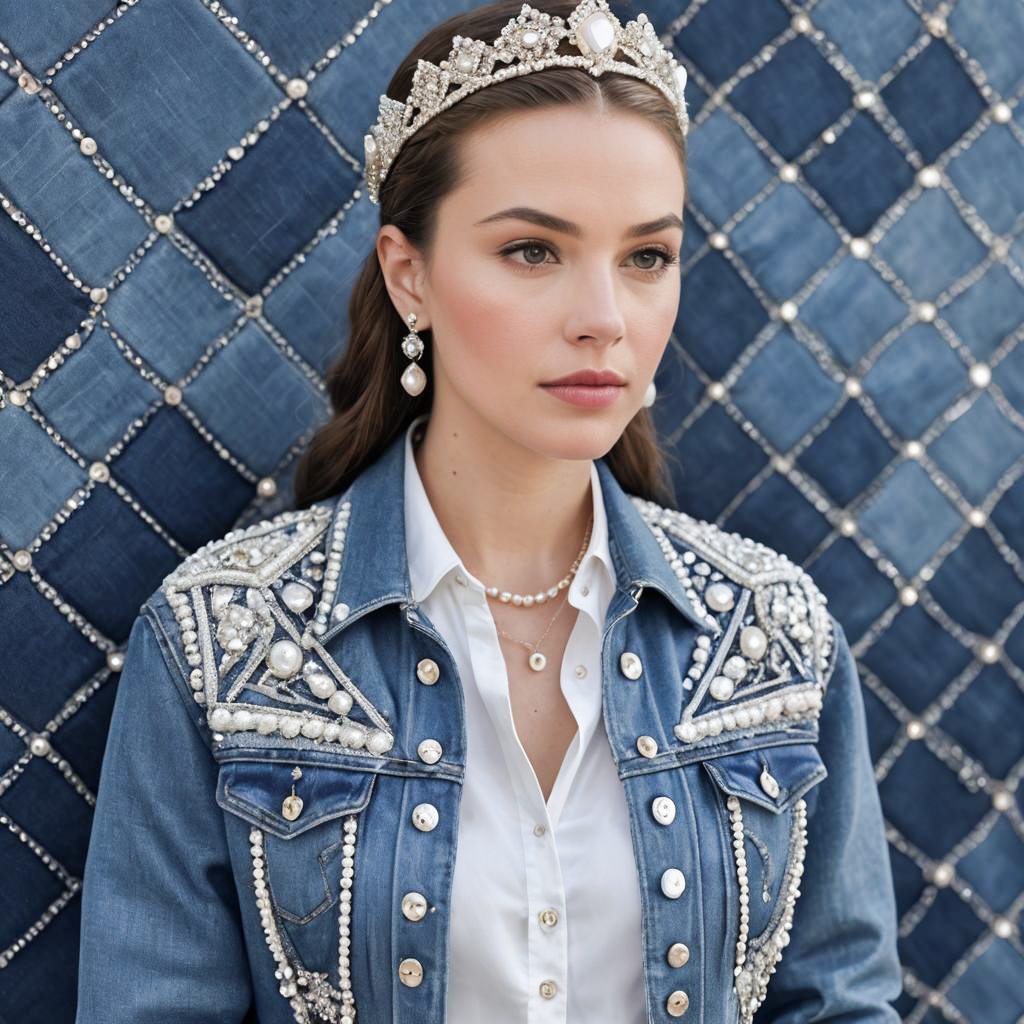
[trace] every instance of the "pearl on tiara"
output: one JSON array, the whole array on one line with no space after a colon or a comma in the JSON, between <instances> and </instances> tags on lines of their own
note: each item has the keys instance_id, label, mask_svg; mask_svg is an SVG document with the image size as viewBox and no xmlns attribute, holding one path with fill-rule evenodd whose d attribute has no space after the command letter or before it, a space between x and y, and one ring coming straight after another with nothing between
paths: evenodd
<instances>
[{"instance_id":1,"label":"pearl on tiara","mask_svg":"<svg viewBox=\"0 0 1024 1024\"><path fill-rule=\"evenodd\" d=\"M605 0L581 0L566 21L523 3L519 15L510 20L491 44L454 35L449 56L438 65L419 59L406 103L381 94L377 120L364 137L365 171L370 201L378 204L380 187L403 144L431 119L475 91L516 76L556 67L579 67L598 77L605 72L616 72L643 80L660 90L673 103L684 138L688 132L689 122L684 93L688 72L662 43L645 13L622 25ZM560 48L578 51L574 53L558 53Z\"/></svg>"}]
</instances>

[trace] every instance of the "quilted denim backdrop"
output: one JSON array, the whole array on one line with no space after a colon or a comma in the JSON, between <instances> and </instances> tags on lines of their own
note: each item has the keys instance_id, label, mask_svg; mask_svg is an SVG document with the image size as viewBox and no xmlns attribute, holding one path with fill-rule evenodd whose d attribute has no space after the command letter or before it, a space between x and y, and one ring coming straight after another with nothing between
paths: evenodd
<instances>
[{"instance_id":1,"label":"quilted denim backdrop","mask_svg":"<svg viewBox=\"0 0 1024 1024\"><path fill-rule=\"evenodd\" d=\"M854 645L863 680L898 898L905 979L899 1010L908 1021L1008 1024L1024 1019L1024 786L1024 141L1024 4L1019 0L818 0L654 0L614 6L625 18L645 9L690 72L691 167L679 325L659 375L658 426L679 460L677 487L683 509L782 549L817 579ZM118 5L81 0L0 7L0 695L0 1020L56 1024L73 1020L81 873L122 646L139 605L187 553L235 525L287 508L294 461L327 411L322 373L343 344L348 289L375 233L377 213L360 187L362 136L394 65L426 27L474 3L464 0L297 0L129 0Z\"/></svg>"}]
</instances>

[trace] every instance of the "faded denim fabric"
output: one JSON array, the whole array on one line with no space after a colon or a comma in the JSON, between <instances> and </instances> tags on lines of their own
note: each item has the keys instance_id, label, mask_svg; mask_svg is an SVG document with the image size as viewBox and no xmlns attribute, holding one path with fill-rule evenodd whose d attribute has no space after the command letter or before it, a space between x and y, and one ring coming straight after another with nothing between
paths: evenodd
<instances>
[{"instance_id":1,"label":"faded denim fabric","mask_svg":"<svg viewBox=\"0 0 1024 1024\"><path fill-rule=\"evenodd\" d=\"M447 644L412 601L404 553L404 434L343 495L317 503L291 535L286 521L208 545L152 594L133 626L113 716L84 880L78 1022L239 1021L254 1012L262 1022L344 1019L315 1011L315 990L335 1014L351 1003L366 1024L444 1021L450 892L466 746L460 685ZM804 574L765 548L732 548L728 536L631 500L599 459L617 585L603 630L602 679L605 723L630 812L642 907L647 1020L661 1022L679 1017L708 1024L748 1020L769 985L757 1021L898 1021L890 1001L900 992L894 897L880 805L869 756L859 679L844 633ZM348 610L299 651L356 698L345 720L311 697L324 684L299 669L286 686L264 671L278 643L298 635L325 602ZM288 610L306 566L333 550L342 552L336 594L321 589L303 612ZM266 601L271 628L218 674L240 610L259 612ZM758 624L769 630L770 651L748 659L749 680L735 670L740 648L754 650ZM420 921L403 914L403 895L421 892L430 908ZM438 739L444 755L431 765L416 753L423 738ZM437 826L424 832L413 823L427 803L436 810ZM625 650L638 655L643 672L632 679L619 660ZM684 586L676 572L688 564L707 586ZM393 742L382 754L368 750L383 725ZM682 709L692 703L695 740L679 726ZM283 812L293 785L304 806L294 818ZM724 671L737 677L732 697L715 690ZM653 807L667 796L677 811L666 824ZM283 725L301 697L314 712ZM723 554L747 560L748 586ZM668 951L679 942L688 947L685 962L674 966ZM335 734L354 725L363 739L348 745ZM282 559L264 576L255 565L262 556ZM401 983L410 970L421 974L416 986ZM768 673L754 686L759 659Z\"/></svg>"}]
</instances>

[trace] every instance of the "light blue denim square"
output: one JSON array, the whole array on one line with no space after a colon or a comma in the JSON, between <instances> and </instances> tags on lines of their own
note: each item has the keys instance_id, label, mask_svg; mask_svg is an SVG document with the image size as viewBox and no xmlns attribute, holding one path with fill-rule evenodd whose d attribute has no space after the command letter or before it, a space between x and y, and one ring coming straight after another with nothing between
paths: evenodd
<instances>
[{"instance_id":1,"label":"light blue denim square","mask_svg":"<svg viewBox=\"0 0 1024 1024\"><path fill-rule=\"evenodd\" d=\"M49 66L62 55L70 41L79 39L111 12L112 6L108 0L77 0L73 3L55 4L47 8L45 17L40 17L39 7L34 4L11 3L4 6L2 37L4 42L37 77L45 74Z\"/></svg>"},{"instance_id":2,"label":"light blue denim square","mask_svg":"<svg viewBox=\"0 0 1024 1024\"><path fill-rule=\"evenodd\" d=\"M988 82L1008 99L1018 87L1024 74L1024 61L1020 58L1024 50L1024 6L1017 0L972 0L972 2L956 4L948 18L949 28L959 44L965 48L972 59L977 60L982 67Z\"/></svg>"},{"instance_id":3,"label":"light blue denim square","mask_svg":"<svg viewBox=\"0 0 1024 1024\"><path fill-rule=\"evenodd\" d=\"M1001 342L1024 322L1024 290L1003 264L994 264L966 290L941 309L941 315L978 359L987 359Z\"/></svg>"},{"instance_id":4,"label":"light blue denim square","mask_svg":"<svg viewBox=\"0 0 1024 1024\"><path fill-rule=\"evenodd\" d=\"M722 225L731 217L775 175L772 166L739 125L725 111L717 110L693 133L688 152L688 180L693 202L714 224Z\"/></svg>"},{"instance_id":5,"label":"light blue denim square","mask_svg":"<svg viewBox=\"0 0 1024 1024\"><path fill-rule=\"evenodd\" d=\"M783 329L756 354L730 391L732 399L777 449L786 451L833 408L840 394L840 386L825 373L811 353L788 330Z\"/></svg>"},{"instance_id":6,"label":"light blue denim square","mask_svg":"<svg viewBox=\"0 0 1024 1024\"><path fill-rule=\"evenodd\" d=\"M106 285L115 269L124 262L129 251L144 239L149 229L138 213L97 170L90 159L82 154L66 128L61 125L36 96L19 90L0 105L0 188L34 221L57 253L90 286Z\"/></svg>"},{"instance_id":7,"label":"light blue denim square","mask_svg":"<svg viewBox=\"0 0 1024 1024\"><path fill-rule=\"evenodd\" d=\"M982 503L1001 476L1024 452L1024 432L1005 417L988 393L982 392L971 408L956 418L940 436L929 444L929 452L936 462L957 484L969 500L976 504Z\"/></svg>"},{"instance_id":8,"label":"light blue denim square","mask_svg":"<svg viewBox=\"0 0 1024 1024\"><path fill-rule=\"evenodd\" d=\"M75 489L86 481L86 472L53 442L26 409L9 404L0 417L0 446L5 454L0 463L0 537L12 549L27 547Z\"/></svg>"},{"instance_id":9,"label":"light blue denim square","mask_svg":"<svg viewBox=\"0 0 1024 1024\"><path fill-rule=\"evenodd\" d=\"M142 415L153 402L160 399L160 393L129 364L105 329L98 326L84 339L80 350L71 354L59 371L47 377L35 393L36 402L46 417L79 453L93 460L102 460L112 445L123 436L133 418Z\"/></svg>"},{"instance_id":10,"label":"light blue denim square","mask_svg":"<svg viewBox=\"0 0 1024 1024\"><path fill-rule=\"evenodd\" d=\"M941 188L925 189L876 246L876 252L894 268L919 300L932 299L975 266L986 256L988 250L964 222L949 196Z\"/></svg>"},{"instance_id":11,"label":"light blue denim square","mask_svg":"<svg viewBox=\"0 0 1024 1024\"><path fill-rule=\"evenodd\" d=\"M126 279L111 295L105 308L109 320L121 336L167 381L177 381L196 363L203 350L244 313L236 301L213 286L204 274L167 239L159 239Z\"/></svg>"},{"instance_id":12,"label":"light blue denim square","mask_svg":"<svg viewBox=\"0 0 1024 1024\"><path fill-rule=\"evenodd\" d=\"M863 78L869 81L876 81L888 71L921 33L922 22L907 5L886 0L857 0L856 4L847 0L821 0L811 11L811 18L815 26L825 31L831 41L838 45L844 58L854 66Z\"/></svg>"},{"instance_id":13,"label":"light blue denim square","mask_svg":"<svg viewBox=\"0 0 1024 1024\"><path fill-rule=\"evenodd\" d=\"M217 354L185 391L185 400L197 413L207 429L252 471L262 475L272 473L291 445L310 427L326 418L327 401L254 323L249 323Z\"/></svg>"},{"instance_id":14,"label":"light blue denim square","mask_svg":"<svg viewBox=\"0 0 1024 1024\"><path fill-rule=\"evenodd\" d=\"M1008 234L1024 214L1024 148L1006 125L990 124L980 136L948 165L947 170L950 178L967 201L971 203L993 231L998 234Z\"/></svg>"},{"instance_id":15,"label":"light blue denim square","mask_svg":"<svg viewBox=\"0 0 1024 1024\"><path fill-rule=\"evenodd\" d=\"M777 300L788 299L839 247L840 239L832 227L795 185L782 183L747 216L730 234L732 246L745 261L761 285Z\"/></svg>"},{"instance_id":16,"label":"light blue denim square","mask_svg":"<svg viewBox=\"0 0 1024 1024\"><path fill-rule=\"evenodd\" d=\"M956 509L931 480L926 470L917 461L909 460L899 465L877 493L859 511L856 518L861 530L875 541L883 552L905 576L912 577L956 531L962 520Z\"/></svg>"}]
</instances>

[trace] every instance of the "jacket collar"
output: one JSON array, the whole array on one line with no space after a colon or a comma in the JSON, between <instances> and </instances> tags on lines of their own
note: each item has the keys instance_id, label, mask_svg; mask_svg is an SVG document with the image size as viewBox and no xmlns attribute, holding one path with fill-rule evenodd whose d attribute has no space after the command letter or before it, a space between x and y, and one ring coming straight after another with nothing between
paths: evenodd
<instances>
[{"instance_id":1,"label":"jacket collar","mask_svg":"<svg viewBox=\"0 0 1024 1024\"><path fill-rule=\"evenodd\" d=\"M334 546L339 526L345 530L343 560L333 606L345 603L350 611L338 624L331 617L328 637L373 608L395 601L405 606L414 604L407 559L404 502L405 432L403 428L376 461L361 472L344 494L325 500L334 504L327 543ZM698 628L715 627L696 612L641 513L614 476L604 458L596 460L607 517L608 541L618 589L634 592L639 587L651 587L662 593L675 609ZM351 503L347 525L338 514L346 503Z\"/></svg>"}]
</instances>

